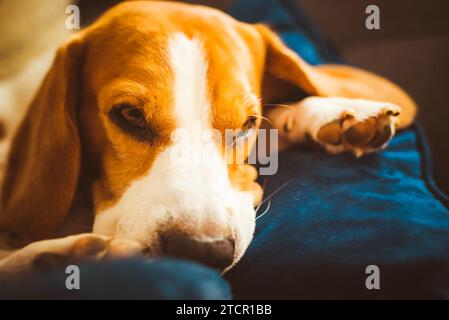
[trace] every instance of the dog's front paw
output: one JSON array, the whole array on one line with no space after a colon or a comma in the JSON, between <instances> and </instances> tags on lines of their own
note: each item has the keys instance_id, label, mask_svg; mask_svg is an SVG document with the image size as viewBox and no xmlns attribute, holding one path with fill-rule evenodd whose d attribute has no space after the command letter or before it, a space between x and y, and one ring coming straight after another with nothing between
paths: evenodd
<instances>
[{"instance_id":1,"label":"dog's front paw","mask_svg":"<svg viewBox=\"0 0 449 320\"><path fill-rule=\"evenodd\" d=\"M98 261L103 259L138 255L142 253L142 246L138 243L133 241L108 237L90 233L88 234L82 234L60 238L35 242L19 250L0 262L0 277L15 276L35 271L42 271L85 261Z\"/></svg>"},{"instance_id":2,"label":"dog's front paw","mask_svg":"<svg viewBox=\"0 0 449 320\"><path fill-rule=\"evenodd\" d=\"M389 103L377 102L362 100L345 99L335 98L335 105L327 110L321 110L326 113L320 117L321 121L315 122L315 128L311 132L312 138L326 149L329 153L339 153L348 151L352 151L357 157L367 153L371 153L384 148L395 134L396 130L398 116L401 110L398 106Z\"/></svg>"},{"instance_id":3,"label":"dog's front paw","mask_svg":"<svg viewBox=\"0 0 449 320\"><path fill-rule=\"evenodd\" d=\"M137 255L142 252L142 246L136 242L128 240L114 238L93 234L83 234L55 240L50 240L50 245L44 246L40 245L32 260L33 267L40 269L47 269L61 265L86 261L98 261L107 258L114 258Z\"/></svg>"}]
</instances>

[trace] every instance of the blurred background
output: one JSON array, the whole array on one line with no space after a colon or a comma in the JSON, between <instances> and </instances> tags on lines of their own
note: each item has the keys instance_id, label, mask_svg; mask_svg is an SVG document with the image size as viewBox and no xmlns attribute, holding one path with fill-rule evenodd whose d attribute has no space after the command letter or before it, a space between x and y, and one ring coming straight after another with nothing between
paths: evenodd
<instances>
[{"instance_id":1,"label":"blurred background","mask_svg":"<svg viewBox=\"0 0 449 320\"><path fill-rule=\"evenodd\" d=\"M383 75L402 86L417 101L419 108L419 118L429 138L434 160L434 175L437 183L444 192L449 195L449 20L447 15L449 11L449 1L443 0L412 1L408 0L346 0L342 1L328 0L299 0L304 9L315 21L317 25L338 51L349 63ZM368 30L363 26L366 18L365 9L369 4L376 4L380 9L381 30Z\"/></svg>"}]
</instances>

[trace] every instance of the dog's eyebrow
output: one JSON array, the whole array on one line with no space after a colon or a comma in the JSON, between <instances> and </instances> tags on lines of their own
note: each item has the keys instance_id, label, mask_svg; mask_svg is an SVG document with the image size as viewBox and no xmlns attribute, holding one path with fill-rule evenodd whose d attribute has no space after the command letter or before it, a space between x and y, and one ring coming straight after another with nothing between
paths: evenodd
<instances>
[{"instance_id":1,"label":"dog's eyebrow","mask_svg":"<svg viewBox=\"0 0 449 320\"><path fill-rule=\"evenodd\" d=\"M229 129L241 129L245 124L249 118L253 116L257 117L261 116L262 112L261 102L254 93L250 92L246 92L235 95L231 99L233 105L238 106L238 109L234 109L232 117L221 117L220 124L224 126Z\"/></svg>"},{"instance_id":2,"label":"dog's eyebrow","mask_svg":"<svg viewBox=\"0 0 449 320\"><path fill-rule=\"evenodd\" d=\"M111 106L118 103L123 103L125 102L137 106L144 104L148 95L148 88L141 84L137 82L131 80L125 79L117 79L112 82L108 84L101 89L98 94L98 101L101 105L106 106Z\"/></svg>"},{"instance_id":3,"label":"dog's eyebrow","mask_svg":"<svg viewBox=\"0 0 449 320\"><path fill-rule=\"evenodd\" d=\"M253 92L248 92L244 94L243 99L246 103L246 104L250 105L254 105L259 106L261 105L261 98L257 97Z\"/></svg>"},{"instance_id":4,"label":"dog's eyebrow","mask_svg":"<svg viewBox=\"0 0 449 320\"><path fill-rule=\"evenodd\" d=\"M261 99L257 98L256 94L251 93L249 93L245 95L244 100L247 117L252 116L257 116L261 115Z\"/></svg>"}]
</instances>

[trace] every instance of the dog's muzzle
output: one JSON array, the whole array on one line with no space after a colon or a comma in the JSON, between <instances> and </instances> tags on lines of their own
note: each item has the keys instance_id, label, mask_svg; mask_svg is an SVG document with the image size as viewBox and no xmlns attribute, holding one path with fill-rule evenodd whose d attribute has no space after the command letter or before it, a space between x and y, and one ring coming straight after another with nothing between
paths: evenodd
<instances>
[{"instance_id":1,"label":"dog's muzzle","mask_svg":"<svg viewBox=\"0 0 449 320\"><path fill-rule=\"evenodd\" d=\"M191 260L207 265L218 270L223 271L233 263L235 250L235 244L234 240L229 238L209 239L200 240L178 231L165 231L160 237L162 255L177 258Z\"/></svg>"}]
</instances>

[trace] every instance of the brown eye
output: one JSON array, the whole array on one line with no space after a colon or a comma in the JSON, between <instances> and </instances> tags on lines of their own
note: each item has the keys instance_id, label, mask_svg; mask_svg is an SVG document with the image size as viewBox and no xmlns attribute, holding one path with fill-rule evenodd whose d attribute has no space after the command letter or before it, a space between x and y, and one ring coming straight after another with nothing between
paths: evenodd
<instances>
[{"instance_id":1,"label":"brown eye","mask_svg":"<svg viewBox=\"0 0 449 320\"><path fill-rule=\"evenodd\" d=\"M239 140L243 140L247 139L253 135L255 126L256 126L256 122L257 118L253 116L250 116L244 124L241 131L238 132L234 139L234 140L233 144Z\"/></svg>"},{"instance_id":2,"label":"brown eye","mask_svg":"<svg viewBox=\"0 0 449 320\"><path fill-rule=\"evenodd\" d=\"M111 120L125 132L131 134L137 138L142 139L150 139L154 138L154 134L150 127L149 127L142 109L138 107L132 105L124 104L120 104L112 108L110 115Z\"/></svg>"},{"instance_id":3,"label":"brown eye","mask_svg":"<svg viewBox=\"0 0 449 320\"><path fill-rule=\"evenodd\" d=\"M141 128L145 128L147 125L144 114L143 113L141 109L137 107L126 105L122 105L118 107L119 109L118 111L123 119L129 124L133 126Z\"/></svg>"},{"instance_id":4,"label":"brown eye","mask_svg":"<svg viewBox=\"0 0 449 320\"><path fill-rule=\"evenodd\" d=\"M256 123L257 117L253 116L250 116L246 122L244 123L243 128L244 131L255 127L256 125Z\"/></svg>"}]
</instances>

